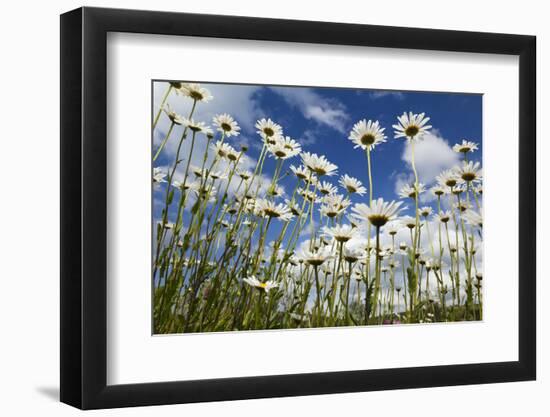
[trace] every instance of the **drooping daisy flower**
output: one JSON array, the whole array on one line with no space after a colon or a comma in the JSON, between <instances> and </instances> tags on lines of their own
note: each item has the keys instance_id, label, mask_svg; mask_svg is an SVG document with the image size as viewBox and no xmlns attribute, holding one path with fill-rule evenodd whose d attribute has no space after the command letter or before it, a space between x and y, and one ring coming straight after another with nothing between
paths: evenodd
<instances>
[{"instance_id":1,"label":"drooping daisy flower","mask_svg":"<svg viewBox=\"0 0 550 417\"><path fill-rule=\"evenodd\" d=\"M158 184L167 182L165 179L167 175L165 171L161 168L160 167L157 167L153 168L153 176L152 176L154 184Z\"/></svg>"},{"instance_id":2,"label":"drooping daisy flower","mask_svg":"<svg viewBox=\"0 0 550 417\"><path fill-rule=\"evenodd\" d=\"M311 171L320 177L324 175L330 176L335 175L338 167L330 162L323 156L319 156L315 153L303 152L302 155L302 161L305 166Z\"/></svg>"},{"instance_id":3,"label":"drooping daisy flower","mask_svg":"<svg viewBox=\"0 0 550 417\"><path fill-rule=\"evenodd\" d=\"M400 211L401 202L391 201L393 202L386 202L381 198L379 198L372 202L371 206L362 203L356 204L352 207L353 216L364 221L368 220L373 226L378 227L384 226L389 221L395 218Z\"/></svg>"},{"instance_id":4,"label":"drooping daisy flower","mask_svg":"<svg viewBox=\"0 0 550 417\"><path fill-rule=\"evenodd\" d=\"M265 282L262 282L258 280L255 276L249 276L251 277L244 278L243 281L247 283L249 285L258 289L259 290L263 290L267 293L272 289L278 287L278 285L275 281L269 280Z\"/></svg>"},{"instance_id":5,"label":"drooping daisy flower","mask_svg":"<svg viewBox=\"0 0 550 417\"><path fill-rule=\"evenodd\" d=\"M473 210L469 209L462 214L463 217L470 225L482 228L483 226L483 219L481 214Z\"/></svg>"},{"instance_id":6,"label":"drooping daisy flower","mask_svg":"<svg viewBox=\"0 0 550 417\"><path fill-rule=\"evenodd\" d=\"M347 139L351 140L355 144L354 149L359 147L365 150L368 148L373 149L377 144L386 142L384 132L385 128L381 128L378 121L367 120L363 119L355 124Z\"/></svg>"},{"instance_id":7,"label":"drooping daisy flower","mask_svg":"<svg viewBox=\"0 0 550 417\"><path fill-rule=\"evenodd\" d=\"M458 143L453 146L453 151L457 153L462 153L464 154L478 150L478 144L475 143L470 141L464 140L463 139L461 144Z\"/></svg>"},{"instance_id":8,"label":"drooping daisy flower","mask_svg":"<svg viewBox=\"0 0 550 417\"><path fill-rule=\"evenodd\" d=\"M330 183L326 181L322 181L321 183L320 181L318 188L319 192L323 195L328 195L335 194L337 191L337 187Z\"/></svg>"},{"instance_id":9,"label":"drooping daisy flower","mask_svg":"<svg viewBox=\"0 0 550 417\"><path fill-rule=\"evenodd\" d=\"M194 121L193 119L183 119L183 124L187 127L192 131L196 133L204 133L205 135L209 132L211 132L211 129L203 122Z\"/></svg>"},{"instance_id":10,"label":"drooping daisy flower","mask_svg":"<svg viewBox=\"0 0 550 417\"><path fill-rule=\"evenodd\" d=\"M274 143L268 145L268 151L277 159L287 159L293 157L297 155L301 152L301 148L299 144L294 140L287 136L288 137L282 138L282 137L274 139Z\"/></svg>"},{"instance_id":11,"label":"drooping daisy flower","mask_svg":"<svg viewBox=\"0 0 550 417\"><path fill-rule=\"evenodd\" d=\"M424 206L424 207L419 208L419 215L426 218L431 215L433 210L432 208L428 206Z\"/></svg>"},{"instance_id":12,"label":"drooping daisy flower","mask_svg":"<svg viewBox=\"0 0 550 417\"><path fill-rule=\"evenodd\" d=\"M278 137L282 136L283 132L282 127L278 124L269 119L262 118L256 122L255 126L258 130L257 131L261 136L269 142L269 138Z\"/></svg>"},{"instance_id":13,"label":"drooping daisy flower","mask_svg":"<svg viewBox=\"0 0 550 417\"><path fill-rule=\"evenodd\" d=\"M256 202L256 210L259 215L264 217L275 218L286 222L291 220L293 216L290 210L286 205L281 203L277 204L271 201L264 199L258 199Z\"/></svg>"},{"instance_id":14,"label":"drooping daisy flower","mask_svg":"<svg viewBox=\"0 0 550 417\"><path fill-rule=\"evenodd\" d=\"M465 181L469 183L474 181L478 181L482 178L482 173L479 162L468 161L470 162L463 162L462 166L456 169L457 174Z\"/></svg>"},{"instance_id":15,"label":"drooping daisy flower","mask_svg":"<svg viewBox=\"0 0 550 417\"><path fill-rule=\"evenodd\" d=\"M164 113L167 115L171 122L177 125L181 125L185 122L185 118L174 111L171 108L169 104L165 104L167 105L163 108Z\"/></svg>"},{"instance_id":16,"label":"drooping daisy flower","mask_svg":"<svg viewBox=\"0 0 550 417\"><path fill-rule=\"evenodd\" d=\"M225 114L220 114L213 117L213 123L217 128L218 132L224 133L225 136L229 137L234 136L238 136L240 133L240 128L238 124L233 117L228 114L224 113Z\"/></svg>"},{"instance_id":17,"label":"drooping daisy flower","mask_svg":"<svg viewBox=\"0 0 550 417\"><path fill-rule=\"evenodd\" d=\"M393 137L398 138L403 137L411 141L414 140L421 140L422 136L433 126L425 124L431 119L429 117L425 117L425 113L415 114L411 112L407 113L405 111L402 115L398 117L398 124L393 125L395 136Z\"/></svg>"},{"instance_id":18,"label":"drooping daisy flower","mask_svg":"<svg viewBox=\"0 0 550 417\"><path fill-rule=\"evenodd\" d=\"M334 238L336 241L341 243L346 242L353 238L357 233L357 229L351 226L346 224L341 226L337 225L333 227L324 227L323 230L325 236Z\"/></svg>"},{"instance_id":19,"label":"drooping daisy flower","mask_svg":"<svg viewBox=\"0 0 550 417\"><path fill-rule=\"evenodd\" d=\"M207 102L213 99L213 97L209 90L195 83L183 83L178 91L184 96L189 97L194 100L197 101Z\"/></svg>"},{"instance_id":20,"label":"drooping daisy flower","mask_svg":"<svg viewBox=\"0 0 550 417\"><path fill-rule=\"evenodd\" d=\"M474 192L480 195L484 194L483 193L483 186L480 184L475 187L474 188Z\"/></svg>"},{"instance_id":21,"label":"drooping daisy flower","mask_svg":"<svg viewBox=\"0 0 550 417\"><path fill-rule=\"evenodd\" d=\"M351 194L356 193L360 195L366 194L367 190L358 179L349 176L346 174L340 178L339 182L343 188L344 188Z\"/></svg>"},{"instance_id":22,"label":"drooping daisy flower","mask_svg":"<svg viewBox=\"0 0 550 417\"><path fill-rule=\"evenodd\" d=\"M416 188L414 184L412 186L407 184L403 186L399 192L399 196L403 198L410 198L414 199L418 196L425 191L425 186L421 183L420 182Z\"/></svg>"},{"instance_id":23,"label":"drooping daisy flower","mask_svg":"<svg viewBox=\"0 0 550 417\"><path fill-rule=\"evenodd\" d=\"M449 169L442 172L436 177L436 181L442 186L450 187L454 187L460 183L461 182L461 178L460 177L455 170L451 169Z\"/></svg>"},{"instance_id":24,"label":"drooping daisy flower","mask_svg":"<svg viewBox=\"0 0 550 417\"><path fill-rule=\"evenodd\" d=\"M400 250L405 251L408 247L408 246L406 242L400 242L399 247Z\"/></svg>"},{"instance_id":25,"label":"drooping daisy flower","mask_svg":"<svg viewBox=\"0 0 550 417\"><path fill-rule=\"evenodd\" d=\"M451 218L451 214L450 211L440 211L436 216L439 221L444 224L449 222Z\"/></svg>"},{"instance_id":26,"label":"drooping daisy flower","mask_svg":"<svg viewBox=\"0 0 550 417\"><path fill-rule=\"evenodd\" d=\"M308 264L317 267L323 264L327 260L332 258L333 256L330 251L326 246L317 250L311 251L304 248L299 256Z\"/></svg>"}]
</instances>

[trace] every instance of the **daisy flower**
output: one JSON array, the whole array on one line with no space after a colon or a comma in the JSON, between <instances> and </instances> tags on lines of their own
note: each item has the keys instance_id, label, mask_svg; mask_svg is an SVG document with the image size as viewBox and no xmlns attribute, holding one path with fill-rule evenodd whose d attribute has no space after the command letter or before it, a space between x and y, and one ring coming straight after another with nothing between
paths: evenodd
<instances>
[{"instance_id":1,"label":"daisy flower","mask_svg":"<svg viewBox=\"0 0 550 417\"><path fill-rule=\"evenodd\" d=\"M471 204L465 201L461 201L458 203L454 204L454 208L458 209L459 211L463 213L471 208Z\"/></svg>"},{"instance_id":2,"label":"daisy flower","mask_svg":"<svg viewBox=\"0 0 550 417\"><path fill-rule=\"evenodd\" d=\"M249 171L247 171L239 170L237 174L242 180L247 181L254 175Z\"/></svg>"},{"instance_id":3,"label":"daisy flower","mask_svg":"<svg viewBox=\"0 0 550 417\"><path fill-rule=\"evenodd\" d=\"M262 118L256 122L255 126L258 132L264 139L268 140L269 138L278 137L282 136L283 132L282 127L278 124L269 119Z\"/></svg>"},{"instance_id":4,"label":"daisy flower","mask_svg":"<svg viewBox=\"0 0 550 417\"><path fill-rule=\"evenodd\" d=\"M373 226L378 227L385 225L388 221L393 220L400 211L401 202L391 201L393 202L384 202L383 198L378 198L369 206L363 203L357 204L352 208L353 216L363 221L368 220Z\"/></svg>"},{"instance_id":5,"label":"daisy flower","mask_svg":"<svg viewBox=\"0 0 550 417\"><path fill-rule=\"evenodd\" d=\"M478 150L478 144L475 143L470 141L464 140L463 139L461 144L458 143L453 146L453 151L457 153L462 153L464 154Z\"/></svg>"},{"instance_id":6,"label":"daisy flower","mask_svg":"<svg viewBox=\"0 0 550 417\"><path fill-rule=\"evenodd\" d=\"M162 168L158 167L154 167L156 168L153 168L153 176L152 176L154 184L158 184L167 182L165 179L167 175Z\"/></svg>"},{"instance_id":7,"label":"daisy flower","mask_svg":"<svg viewBox=\"0 0 550 417\"><path fill-rule=\"evenodd\" d=\"M319 183L318 189L320 193L324 195L328 195L335 194L337 191L337 187L330 183L326 181L323 181Z\"/></svg>"},{"instance_id":8,"label":"daisy flower","mask_svg":"<svg viewBox=\"0 0 550 417\"><path fill-rule=\"evenodd\" d=\"M263 290L267 293L272 289L278 287L278 285L275 281L269 280L265 282L262 282L258 280L255 276L249 276L251 277L244 278L243 281L247 283L249 285L258 289L259 290Z\"/></svg>"},{"instance_id":9,"label":"daisy flower","mask_svg":"<svg viewBox=\"0 0 550 417\"><path fill-rule=\"evenodd\" d=\"M306 200L310 202L316 203L320 201L321 201L314 191L301 188L299 190L298 188L298 193Z\"/></svg>"},{"instance_id":10,"label":"daisy flower","mask_svg":"<svg viewBox=\"0 0 550 417\"><path fill-rule=\"evenodd\" d=\"M285 203L289 208L291 212L294 216L299 216L301 213L301 207L293 201L289 200L290 199L285 199Z\"/></svg>"},{"instance_id":11,"label":"daisy flower","mask_svg":"<svg viewBox=\"0 0 550 417\"><path fill-rule=\"evenodd\" d=\"M217 141L215 144L211 145L212 150L214 151L217 156L224 159L228 159L230 154L231 155L235 155L237 152L233 147L228 144L221 141Z\"/></svg>"},{"instance_id":12,"label":"daisy flower","mask_svg":"<svg viewBox=\"0 0 550 417\"><path fill-rule=\"evenodd\" d=\"M209 173L209 177L214 180L220 180L225 179L228 177L227 173L220 171L212 171Z\"/></svg>"},{"instance_id":13,"label":"daisy flower","mask_svg":"<svg viewBox=\"0 0 550 417\"><path fill-rule=\"evenodd\" d=\"M228 114L224 113L225 114L220 114L213 117L213 123L217 128L218 131L222 133L227 137L236 136L240 135L240 128L238 124L233 117Z\"/></svg>"},{"instance_id":14,"label":"daisy flower","mask_svg":"<svg viewBox=\"0 0 550 417\"><path fill-rule=\"evenodd\" d=\"M344 246L343 257L346 262L352 263L356 262L361 259L364 258L364 252L357 248L352 247L348 247L348 245Z\"/></svg>"},{"instance_id":15,"label":"daisy flower","mask_svg":"<svg viewBox=\"0 0 550 417\"><path fill-rule=\"evenodd\" d=\"M311 171L320 177L324 175L330 176L335 175L338 167L330 162L323 156L319 156L315 153L303 152L302 155L302 161L305 166Z\"/></svg>"},{"instance_id":16,"label":"daisy flower","mask_svg":"<svg viewBox=\"0 0 550 417\"><path fill-rule=\"evenodd\" d=\"M205 135L210 132L211 132L211 129L203 122L194 121L191 117L191 119L187 119L185 118L182 123L188 128L195 133L204 133Z\"/></svg>"},{"instance_id":17,"label":"daisy flower","mask_svg":"<svg viewBox=\"0 0 550 417\"><path fill-rule=\"evenodd\" d=\"M287 205L281 203L277 204L271 201L264 199L260 199L256 201L256 211L260 216L272 218L276 218L282 221L288 222L292 219L293 215Z\"/></svg>"},{"instance_id":18,"label":"daisy flower","mask_svg":"<svg viewBox=\"0 0 550 417\"><path fill-rule=\"evenodd\" d=\"M398 116L398 124L392 125L394 129L394 137L397 138L403 137L411 141L416 139L417 140L421 139L422 137L432 126L426 124L430 119L429 117L425 117L425 113L415 114L411 112L407 113L405 111L402 116Z\"/></svg>"},{"instance_id":19,"label":"daisy flower","mask_svg":"<svg viewBox=\"0 0 550 417\"><path fill-rule=\"evenodd\" d=\"M207 102L213 99L213 97L209 90L195 83L183 83L178 91L180 93L184 96L189 97L194 100L197 101Z\"/></svg>"},{"instance_id":20,"label":"daisy flower","mask_svg":"<svg viewBox=\"0 0 550 417\"><path fill-rule=\"evenodd\" d=\"M351 205L351 201L343 196L338 194L324 196L323 205L320 209L320 213L330 218L333 218L342 213Z\"/></svg>"},{"instance_id":21,"label":"daisy flower","mask_svg":"<svg viewBox=\"0 0 550 417\"><path fill-rule=\"evenodd\" d=\"M207 175L206 170L202 169L201 168L194 165L191 165L190 167L190 171L195 175L195 177L202 178Z\"/></svg>"},{"instance_id":22,"label":"daisy flower","mask_svg":"<svg viewBox=\"0 0 550 417\"><path fill-rule=\"evenodd\" d=\"M431 215L433 211L433 209L432 208L428 206L424 206L424 207L419 208L418 212L420 216L425 217L425 218Z\"/></svg>"},{"instance_id":23,"label":"daisy flower","mask_svg":"<svg viewBox=\"0 0 550 417\"><path fill-rule=\"evenodd\" d=\"M164 113L167 115L171 122L177 125L181 125L185 122L185 118L174 111L171 108L169 104L165 104L167 105L163 108Z\"/></svg>"},{"instance_id":24,"label":"daisy flower","mask_svg":"<svg viewBox=\"0 0 550 417\"><path fill-rule=\"evenodd\" d=\"M439 197L445 194L446 192L445 188L439 185L434 185L431 189L432 194L438 197Z\"/></svg>"},{"instance_id":25,"label":"daisy flower","mask_svg":"<svg viewBox=\"0 0 550 417\"><path fill-rule=\"evenodd\" d=\"M344 188L351 194L356 193L360 195L366 194L367 190L358 179L349 176L346 174L340 178L339 182L343 188Z\"/></svg>"},{"instance_id":26,"label":"daisy flower","mask_svg":"<svg viewBox=\"0 0 550 417\"><path fill-rule=\"evenodd\" d=\"M297 155L301 152L301 146L294 140L287 136L284 138L280 137L275 139L273 143L268 145L268 151L277 159L287 159L293 157Z\"/></svg>"},{"instance_id":27,"label":"daisy flower","mask_svg":"<svg viewBox=\"0 0 550 417\"><path fill-rule=\"evenodd\" d=\"M470 162L463 162L462 166L456 169L457 174L465 181L469 183L473 181L478 181L482 178L482 173L479 162L468 161Z\"/></svg>"},{"instance_id":28,"label":"daisy flower","mask_svg":"<svg viewBox=\"0 0 550 417\"><path fill-rule=\"evenodd\" d=\"M483 219L481 214L473 210L469 209L463 213L463 217L470 225L475 226L482 228L483 226Z\"/></svg>"},{"instance_id":29,"label":"daisy flower","mask_svg":"<svg viewBox=\"0 0 550 417\"><path fill-rule=\"evenodd\" d=\"M355 144L354 149L359 147L365 150L368 148L373 149L377 144L386 142L384 132L385 128L381 128L378 121L372 121L363 119L355 124L347 139L351 140Z\"/></svg>"},{"instance_id":30,"label":"daisy flower","mask_svg":"<svg viewBox=\"0 0 550 417\"><path fill-rule=\"evenodd\" d=\"M412 229L416 227L416 218L409 216L404 216L400 218L401 223L406 227L409 229Z\"/></svg>"},{"instance_id":31,"label":"daisy flower","mask_svg":"<svg viewBox=\"0 0 550 417\"><path fill-rule=\"evenodd\" d=\"M425 191L425 186L421 183L419 183L417 188L413 183L413 185L409 185L407 184L401 188L399 192L399 196L402 198L410 198L415 199L417 196Z\"/></svg>"},{"instance_id":32,"label":"daisy flower","mask_svg":"<svg viewBox=\"0 0 550 417\"><path fill-rule=\"evenodd\" d=\"M284 188L278 185L273 186L275 187L270 187L267 192L268 195L275 197L281 197L285 195Z\"/></svg>"},{"instance_id":33,"label":"daisy flower","mask_svg":"<svg viewBox=\"0 0 550 417\"><path fill-rule=\"evenodd\" d=\"M455 170L449 169L442 172L436 177L436 181L442 186L451 187L453 187L457 185L461 182L461 178L460 177Z\"/></svg>"},{"instance_id":34,"label":"daisy flower","mask_svg":"<svg viewBox=\"0 0 550 417\"><path fill-rule=\"evenodd\" d=\"M300 256L307 264L317 267L321 265L326 261L332 258L333 256L330 251L326 246L317 250L311 251L307 249L303 249Z\"/></svg>"},{"instance_id":35,"label":"daisy flower","mask_svg":"<svg viewBox=\"0 0 550 417\"><path fill-rule=\"evenodd\" d=\"M297 178L300 179L304 180L308 178L309 176L309 171L302 165L301 165L297 167L291 164L290 169Z\"/></svg>"},{"instance_id":36,"label":"daisy flower","mask_svg":"<svg viewBox=\"0 0 550 417\"><path fill-rule=\"evenodd\" d=\"M436 217L441 223L445 223L444 224L449 222L451 218L451 214L450 211L440 211L436 216Z\"/></svg>"},{"instance_id":37,"label":"daisy flower","mask_svg":"<svg viewBox=\"0 0 550 417\"><path fill-rule=\"evenodd\" d=\"M391 236L395 236L399 231L402 227L401 223L398 221L392 221L384 226L384 232Z\"/></svg>"},{"instance_id":38,"label":"daisy flower","mask_svg":"<svg viewBox=\"0 0 550 417\"><path fill-rule=\"evenodd\" d=\"M342 226L338 225L333 227L324 227L323 230L325 236L334 238L336 241L341 243L349 241L352 238L357 234L357 229L347 224Z\"/></svg>"}]
</instances>

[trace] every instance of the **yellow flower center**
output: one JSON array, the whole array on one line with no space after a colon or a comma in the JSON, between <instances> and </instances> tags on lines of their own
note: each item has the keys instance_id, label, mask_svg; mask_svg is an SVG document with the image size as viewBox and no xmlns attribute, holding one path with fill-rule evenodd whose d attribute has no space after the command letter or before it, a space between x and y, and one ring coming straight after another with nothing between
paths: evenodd
<instances>
[{"instance_id":1,"label":"yellow flower center","mask_svg":"<svg viewBox=\"0 0 550 417\"><path fill-rule=\"evenodd\" d=\"M361 143L364 145L371 145L373 144L375 140L375 136L372 134L369 133L364 135L360 138Z\"/></svg>"},{"instance_id":2,"label":"yellow flower center","mask_svg":"<svg viewBox=\"0 0 550 417\"><path fill-rule=\"evenodd\" d=\"M415 125L410 125L410 126L406 128L405 132L406 136L411 137L412 137L416 136L419 132L419 127Z\"/></svg>"}]
</instances>

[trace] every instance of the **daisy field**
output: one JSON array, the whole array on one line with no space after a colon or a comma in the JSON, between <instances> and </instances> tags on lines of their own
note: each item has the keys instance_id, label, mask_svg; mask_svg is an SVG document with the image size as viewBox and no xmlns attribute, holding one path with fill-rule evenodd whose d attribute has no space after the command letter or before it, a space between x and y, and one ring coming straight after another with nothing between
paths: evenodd
<instances>
[{"instance_id":1,"label":"daisy field","mask_svg":"<svg viewBox=\"0 0 550 417\"><path fill-rule=\"evenodd\" d=\"M152 261L153 319L155 334L281 329L470 321L483 320L483 183L482 160L482 96L475 94L230 84L167 80L153 81L152 132L153 257Z\"/></svg>"}]
</instances>

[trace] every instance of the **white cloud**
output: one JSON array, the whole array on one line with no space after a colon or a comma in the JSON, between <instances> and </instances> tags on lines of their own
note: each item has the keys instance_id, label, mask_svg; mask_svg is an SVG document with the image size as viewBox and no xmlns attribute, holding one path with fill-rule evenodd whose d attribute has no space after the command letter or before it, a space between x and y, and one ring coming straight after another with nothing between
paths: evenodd
<instances>
[{"instance_id":1,"label":"white cloud","mask_svg":"<svg viewBox=\"0 0 550 417\"><path fill-rule=\"evenodd\" d=\"M459 155L453 151L447 140L441 136L436 129L430 133L424 135L424 139L414 144L414 154L415 164L419 177L419 181L429 185L434 182L436 177L442 170L450 168L459 162ZM402 160L412 167L412 158L411 145L407 142L402 155Z\"/></svg>"},{"instance_id":2,"label":"white cloud","mask_svg":"<svg viewBox=\"0 0 550 417\"><path fill-rule=\"evenodd\" d=\"M424 135L424 139L415 143L414 148L415 165L419 177L419 181L427 186L434 184L436 176L444 170L452 167L459 163L460 158L458 154L454 152L446 139L442 137L437 129L433 129L430 133ZM411 170L406 173L402 172L395 175L395 191L398 192L404 184L411 184L414 180L414 176L412 172L412 150L410 143L407 143L404 148L401 159L408 164ZM421 194L420 201L426 203L436 199L429 191Z\"/></svg>"},{"instance_id":3,"label":"white cloud","mask_svg":"<svg viewBox=\"0 0 550 417\"><path fill-rule=\"evenodd\" d=\"M256 98L256 94L264 87L260 86L238 85L211 84L202 84L213 94L213 99L206 103L199 102L196 107L193 117L195 120L202 121L208 124L212 124L212 117L221 113L228 113L232 115L241 126L243 130L250 133L254 132L254 125L256 120L262 116L262 111ZM173 110L185 117L188 117L191 107L192 101L185 97L172 93L169 98L168 101ZM154 86L154 94L155 104L159 105L168 85L163 82L157 82ZM161 118L166 122L166 117ZM154 112L158 111L157 107Z\"/></svg>"},{"instance_id":4,"label":"white cloud","mask_svg":"<svg viewBox=\"0 0 550 417\"><path fill-rule=\"evenodd\" d=\"M282 96L288 104L300 111L306 119L313 120L319 124L328 126L342 133L346 132L349 119L345 105L339 101L334 99L328 99L315 92L311 89L305 88L270 87L272 91Z\"/></svg>"},{"instance_id":5,"label":"white cloud","mask_svg":"<svg viewBox=\"0 0 550 417\"><path fill-rule=\"evenodd\" d=\"M403 100L405 95L401 92L391 91L381 90L379 91L371 92L369 96L373 99L377 99L386 97L390 96L395 98L399 100Z\"/></svg>"}]
</instances>

